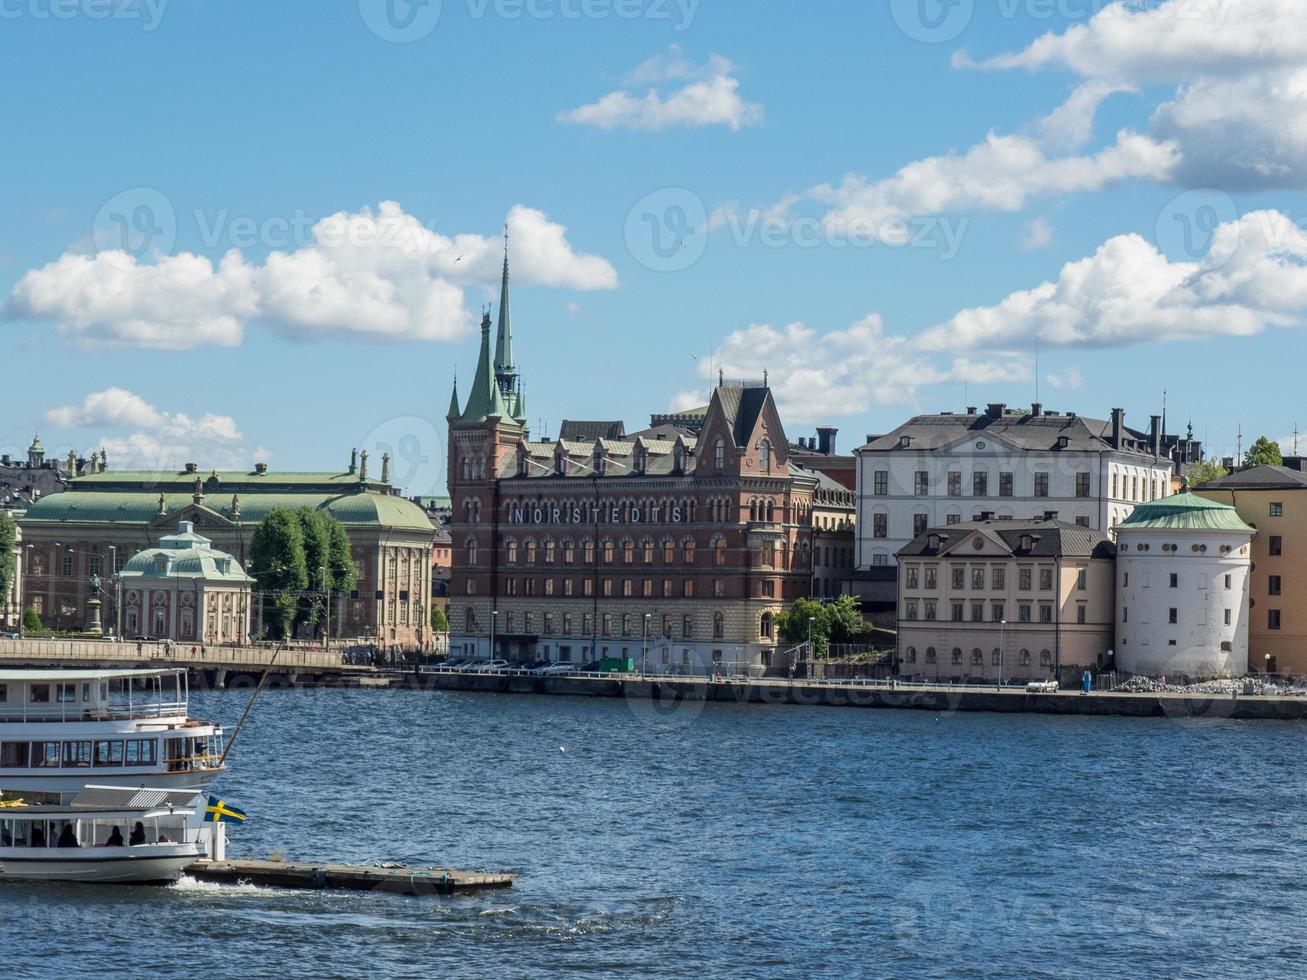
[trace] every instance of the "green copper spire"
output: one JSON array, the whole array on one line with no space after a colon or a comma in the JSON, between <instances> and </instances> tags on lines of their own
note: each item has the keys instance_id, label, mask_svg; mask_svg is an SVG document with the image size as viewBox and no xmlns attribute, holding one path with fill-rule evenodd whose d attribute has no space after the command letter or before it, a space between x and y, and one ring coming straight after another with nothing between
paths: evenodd
<instances>
[{"instance_id":1,"label":"green copper spire","mask_svg":"<svg viewBox=\"0 0 1307 980\"><path fill-rule=\"evenodd\" d=\"M459 405L459 401L457 385L457 375L455 374L450 406L447 416L447 420L452 421L461 418L461 411Z\"/></svg>"},{"instance_id":2,"label":"green copper spire","mask_svg":"<svg viewBox=\"0 0 1307 980\"><path fill-rule=\"evenodd\" d=\"M505 229L504 260L501 285L501 296L498 314L498 325L495 362L495 373L497 382L506 393L511 393L515 386L516 370L512 345L510 297L509 290L509 262L508 229L506 224Z\"/></svg>"},{"instance_id":3,"label":"green copper spire","mask_svg":"<svg viewBox=\"0 0 1307 980\"><path fill-rule=\"evenodd\" d=\"M481 353L477 358L477 371L472 377L472 393L468 397L468 405L460 418L465 422L478 422L495 414L502 418L507 417L507 413L503 412L503 400L499 393L499 386L495 381L493 368L490 364L490 313L486 312L481 317Z\"/></svg>"}]
</instances>

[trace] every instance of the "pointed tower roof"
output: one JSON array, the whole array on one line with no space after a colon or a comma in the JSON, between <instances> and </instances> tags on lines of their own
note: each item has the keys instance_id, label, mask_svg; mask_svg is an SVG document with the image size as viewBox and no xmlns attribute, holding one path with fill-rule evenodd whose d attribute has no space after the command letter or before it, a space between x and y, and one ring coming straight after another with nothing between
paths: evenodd
<instances>
[{"instance_id":1,"label":"pointed tower roof","mask_svg":"<svg viewBox=\"0 0 1307 980\"><path fill-rule=\"evenodd\" d=\"M501 289L501 296L498 314L498 325L495 362L495 373L498 378L510 378L516 374L512 344L510 299L509 290L509 262L508 229L506 224L505 229L504 256Z\"/></svg>"},{"instance_id":2,"label":"pointed tower roof","mask_svg":"<svg viewBox=\"0 0 1307 980\"><path fill-rule=\"evenodd\" d=\"M457 385L457 375L455 375L450 406L447 416L447 420L451 421L459 419L461 415Z\"/></svg>"},{"instance_id":3,"label":"pointed tower roof","mask_svg":"<svg viewBox=\"0 0 1307 980\"><path fill-rule=\"evenodd\" d=\"M513 417L521 424L525 426L526 422L525 390L524 385L520 386L516 394L515 403L513 407Z\"/></svg>"},{"instance_id":4,"label":"pointed tower roof","mask_svg":"<svg viewBox=\"0 0 1307 980\"><path fill-rule=\"evenodd\" d=\"M459 420L466 422L477 422L489 417L512 418L505 406L493 369L490 356L490 337L491 321L488 311L483 316L481 327L482 337L478 361L466 407Z\"/></svg>"}]
</instances>

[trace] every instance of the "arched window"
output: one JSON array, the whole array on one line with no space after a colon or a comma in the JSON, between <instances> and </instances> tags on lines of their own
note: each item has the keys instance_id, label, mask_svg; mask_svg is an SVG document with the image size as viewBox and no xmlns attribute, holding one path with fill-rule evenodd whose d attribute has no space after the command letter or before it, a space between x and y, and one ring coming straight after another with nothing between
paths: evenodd
<instances>
[{"instance_id":1,"label":"arched window","mask_svg":"<svg viewBox=\"0 0 1307 980\"><path fill-rule=\"evenodd\" d=\"M635 451L634 462L634 469L636 474L644 474L646 470L647 454L645 447L641 446L637 446Z\"/></svg>"},{"instance_id":2,"label":"arched window","mask_svg":"<svg viewBox=\"0 0 1307 980\"><path fill-rule=\"evenodd\" d=\"M688 537L684 539L682 547L683 555L683 561L685 565L693 565L695 562L695 542L693 538Z\"/></svg>"},{"instance_id":3,"label":"arched window","mask_svg":"<svg viewBox=\"0 0 1307 980\"><path fill-rule=\"evenodd\" d=\"M626 564L633 564L635 560L635 551L634 540L627 538L622 541L622 550L623 562Z\"/></svg>"},{"instance_id":4,"label":"arched window","mask_svg":"<svg viewBox=\"0 0 1307 980\"><path fill-rule=\"evenodd\" d=\"M515 539L509 538L505 543L505 558L506 564L512 565L517 563L518 557L518 545Z\"/></svg>"},{"instance_id":5,"label":"arched window","mask_svg":"<svg viewBox=\"0 0 1307 980\"><path fill-rule=\"evenodd\" d=\"M678 473L683 472L685 467L685 452L683 444L679 443L675 446L673 455L674 461L674 470Z\"/></svg>"},{"instance_id":6,"label":"arched window","mask_svg":"<svg viewBox=\"0 0 1307 980\"><path fill-rule=\"evenodd\" d=\"M715 440L713 450L714 470L720 472L724 470L725 462L725 451L724 442L720 437Z\"/></svg>"},{"instance_id":7,"label":"arched window","mask_svg":"<svg viewBox=\"0 0 1307 980\"><path fill-rule=\"evenodd\" d=\"M758 511L758 503L756 499L750 499L749 503L750 519L751 522L756 522L759 520Z\"/></svg>"},{"instance_id":8,"label":"arched window","mask_svg":"<svg viewBox=\"0 0 1307 980\"><path fill-rule=\"evenodd\" d=\"M760 637L769 640L773 638L773 617L771 613L764 613L761 618L760 625Z\"/></svg>"},{"instance_id":9,"label":"arched window","mask_svg":"<svg viewBox=\"0 0 1307 980\"><path fill-rule=\"evenodd\" d=\"M981 649L975 648L972 652L971 662L973 666L983 666L983 653Z\"/></svg>"},{"instance_id":10,"label":"arched window","mask_svg":"<svg viewBox=\"0 0 1307 980\"><path fill-rule=\"evenodd\" d=\"M477 620L475 610L471 608L466 610L465 621L466 632L473 633L477 630Z\"/></svg>"},{"instance_id":11,"label":"arched window","mask_svg":"<svg viewBox=\"0 0 1307 980\"><path fill-rule=\"evenodd\" d=\"M649 538L644 538L641 543L642 559L644 565L653 565L655 558L655 545L653 539Z\"/></svg>"},{"instance_id":12,"label":"arched window","mask_svg":"<svg viewBox=\"0 0 1307 980\"><path fill-rule=\"evenodd\" d=\"M478 551L477 541L473 538L469 538L465 544L466 565L473 566L477 565Z\"/></svg>"},{"instance_id":13,"label":"arched window","mask_svg":"<svg viewBox=\"0 0 1307 980\"><path fill-rule=\"evenodd\" d=\"M759 471L763 473L771 473L771 444L769 440L764 438L758 445L758 453Z\"/></svg>"},{"instance_id":14,"label":"arched window","mask_svg":"<svg viewBox=\"0 0 1307 980\"><path fill-rule=\"evenodd\" d=\"M564 564L569 565L575 563L575 546L572 539L567 538L562 541L562 559Z\"/></svg>"},{"instance_id":15,"label":"arched window","mask_svg":"<svg viewBox=\"0 0 1307 980\"><path fill-rule=\"evenodd\" d=\"M712 545L714 564L720 566L724 566L727 561L727 545L724 537L719 535L714 538Z\"/></svg>"},{"instance_id":16,"label":"arched window","mask_svg":"<svg viewBox=\"0 0 1307 980\"><path fill-rule=\"evenodd\" d=\"M713 614L713 639L719 640L724 638L724 617L722 612L718 611Z\"/></svg>"},{"instance_id":17,"label":"arched window","mask_svg":"<svg viewBox=\"0 0 1307 980\"><path fill-rule=\"evenodd\" d=\"M602 543L602 560L604 564L612 564L615 559L615 547L614 542L610 539L604 539Z\"/></svg>"},{"instance_id":18,"label":"arched window","mask_svg":"<svg viewBox=\"0 0 1307 980\"><path fill-rule=\"evenodd\" d=\"M771 500L766 501L766 522L774 522L775 518L775 502Z\"/></svg>"},{"instance_id":19,"label":"arched window","mask_svg":"<svg viewBox=\"0 0 1307 980\"><path fill-rule=\"evenodd\" d=\"M1030 652L1026 648L1019 651L1019 666L1030 666Z\"/></svg>"},{"instance_id":20,"label":"arched window","mask_svg":"<svg viewBox=\"0 0 1307 980\"><path fill-rule=\"evenodd\" d=\"M926 653L926 662L929 664L935 664L937 661L937 653L934 647L928 647Z\"/></svg>"},{"instance_id":21,"label":"arched window","mask_svg":"<svg viewBox=\"0 0 1307 980\"><path fill-rule=\"evenodd\" d=\"M594 539L585 538L583 544L583 560L585 564L590 565L595 564L596 552Z\"/></svg>"},{"instance_id":22,"label":"arched window","mask_svg":"<svg viewBox=\"0 0 1307 980\"><path fill-rule=\"evenodd\" d=\"M672 538L666 538L663 542L663 563L667 565L673 565L675 562L675 544Z\"/></svg>"},{"instance_id":23,"label":"arched window","mask_svg":"<svg viewBox=\"0 0 1307 980\"><path fill-rule=\"evenodd\" d=\"M567 474L567 455L560 449L555 455L555 471L557 475L564 476Z\"/></svg>"},{"instance_id":24,"label":"arched window","mask_svg":"<svg viewBox=\"0 0 1307 980\"><path fill-rule=\"evenodd\" d=\"M960 665L962 662L962 652L960 648L954 648L951 652L951 662L955 665Z\"/></svg>"},{"instance_id":25,"label":"arched window","mask_svg":"<svg viewBox=\"0 0 1307 980\"><path fill-rule=\"evenodd\" d=\"M546 564L553 564L556 560L556 544L552 538L547 538L544 543L543 550L543 559Z\"/></svg>"},{"instance_id":26,"label":"arched window","mask_svg":"<svg viewBox=\"0 0 1307 980\"><path fill-rule=\"evenodd\" d=\"M528 538L525 544L525 559L527 564L534 565L537 559L537 544L534 538Z\"/></svg>"},{"instance_id":27,"label":"arched window","mask_svg":"<svg viewBox=\"0 0 1307 980\"><path fill-rule=\"evenodd\" d=\"M915 647L909 646L906 651L906 662L910 664L915 664L917 660L917 652Z\"/></svg>"}]
</instances>

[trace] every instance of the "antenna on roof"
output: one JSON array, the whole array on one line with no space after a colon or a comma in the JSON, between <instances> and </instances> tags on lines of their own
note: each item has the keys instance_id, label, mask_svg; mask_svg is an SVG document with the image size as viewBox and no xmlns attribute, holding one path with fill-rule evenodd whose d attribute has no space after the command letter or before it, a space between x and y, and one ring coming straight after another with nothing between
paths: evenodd
<instances>
[{"instance_id":1,"label":"antenna on roof","mask_svg":"<svg viewBox=\"0 0 1307 980\"><path fill-rule=\"evenodd\" d=\"M1037 337L1034 342L1034 353L1035 361L1034 365L1035 397L1035 402L1040 402L1039 389L1039 341Z\"/></svg>"}]
</instances>

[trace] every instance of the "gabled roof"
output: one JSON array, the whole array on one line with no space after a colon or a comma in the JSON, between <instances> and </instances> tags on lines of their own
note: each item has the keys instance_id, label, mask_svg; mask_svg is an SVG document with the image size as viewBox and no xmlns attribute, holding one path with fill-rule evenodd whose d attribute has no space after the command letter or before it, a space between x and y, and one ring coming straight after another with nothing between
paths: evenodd
<instances>
[{"instance_id":1,"label":"gabled roof","mask_svg":"<svg viewBox=\"0 0 1307 980\"><path fill-rule=\"evenodd\" d=\"M560 428L559 440L566 442L593 442L600 439L622 439L625 435L624 423L619 420L606 421L596 420L565 420Z\"/></svg>"},{"instance_id":2,"label":"gabled roof","mask_svg":"<svg viewBox=\"0 0 1307 980\"><path fill-rule=\"evenodd\" d=\"M901 557L945 557L958 551L960 545L976 532L980 532L989 540L1000 544L1011 557L1064 557L1113 558L1117 549L1105 532L1065 522L1040 520L1020 521L991 520L967 522L929 529L897 553ZM1023 538L1028 538L1031 548L1022 549ZM938 540L937 547L931 548L932 538Z\"/></svg>"},{"instance_id":3,"label":"gabled roof","mask_svg":"<svg viewBox=\"0 0 1307 980\"><path fill-rule=\"evenodd\" d=\"M1274 490L1283 489L1290 490L1307 489L1307 473L1282 466L1262 465L1239 471L1209 482L1196 489L1200 492L1206 490L1241 490L1264 489Z\"/></svg>"},{"instance_id":4,"label":"gabled roof","mask_svg":"<svg viewBox=\"0 0 1307 980\"><path fill-rule=\"evenodd\" d=\"M1103 452L1116 451L1111 444L1111 423L1077 415L1023 415L1008 413L1002 415L941 413L914 417L888 434L876 437L859 449L858 453L909 451L914 452L940 450L969 438L983 437L998 438L1021 451L1080 451ZM1144 434L1125 427L1122 435L1127 442L1144 443L1148 437ZM1152 458L1151 454L1141 449L1121 448L1120 452ZM912 440L907 450L900 448L904 435ZM1065 447L1060 444L1061 438L1066 440Z\"/></svg>"},{"instance_id":5,"label":"gabled roof","mask_svg":"<svg viewBox=\"0 0 1307 980\"><path fill-rule=\"evenodd\" d=\"M736 385L721 385L714 391L730 427L735 444L739 448L745 448L763 410L769 395L769 389L764 386L747 387Z\"/></svg>"}]
</instances>

